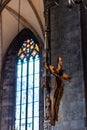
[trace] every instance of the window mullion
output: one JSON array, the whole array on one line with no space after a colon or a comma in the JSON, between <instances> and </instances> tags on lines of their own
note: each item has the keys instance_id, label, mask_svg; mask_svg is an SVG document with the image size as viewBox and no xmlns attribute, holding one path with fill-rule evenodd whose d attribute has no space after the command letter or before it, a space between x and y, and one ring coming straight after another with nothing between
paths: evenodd
<instances>
[{"instance_id":1,"label":"window mullion","mask_svg":"<svg viewBox=\"0 0 87 130\"><path fill-rule=\"evenodd\" d=\"M29 66L29 59L27 59L27 78L26 91L26 119L25 130L27 130L27 122L28 110L28 78Z\"/></svg>"},{"instance_id":2,"label":"window mullion","mask_svg":"<svg viewBox=\"0 0 87 130\"><path fill-rule=\"evenodd\" d=\"M20 119L19 130L21 130L21 109L22 97L22 80L23 68L23 61L21 61L21 88L20 93L21 91L20 98Z\"/></svg>"},{"instance_id":3,"label":"window mullion","mask_svg":"<svg viewBox=\"0 0 87 130\"><path fill-rule=\"evenodd\" d=\"M34 74L35 70L35 58L33 58L33 105L32 103L33 107L32 105L33 110L32 111L32 130L34 130L34 88L35 76L35 72Z\"/></svg>"},{"instance_id":4,"label":"window mullion","mask_svg":"<svg viewBox=\"0 0 87 130\"><path fill-rule=\"evenodd\" d=\"M39 80L40 78L40 60L38 66L39 64L39 74L38 72L39 76ZM39 87L38 85L39 92L40 93L40 80L39 81ZM38 117L39 119L39 123L40 121L40 116L39 118L40 114ZM39 104L39 108L40 108L40 103L38 100ZM40 122L38 127L40 128ZM39 94L38 96L39 96L41 95ZM40 101L40 97L39 97L39 99ZM39 56L39 58L38 61L40 58ZM39 110L40 110L41 109L39 109Z\"/></svg>"}]
</instances>

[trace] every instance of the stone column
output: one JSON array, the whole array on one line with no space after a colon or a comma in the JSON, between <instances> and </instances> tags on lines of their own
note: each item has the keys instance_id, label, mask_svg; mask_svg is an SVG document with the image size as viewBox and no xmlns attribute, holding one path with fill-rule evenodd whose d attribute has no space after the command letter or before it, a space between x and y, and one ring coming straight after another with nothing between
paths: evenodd
<instances>
[{"instance_id":1,"label":"stone column","mask_svg":"<svg viewBox=\"0 0 87 130\"><path fill-rule=\"evenodd\" d=\"M0 83L1 81L1 71L2 59L2 14L0 12Z\"/></svg>"},{"instance_id":2,"label":"stone column","mask_svg":"<svg viewBox=\"0 0 87 130\"><path fill-rule=\"evenodd\" d=\"M1 110L2 98L2 91L1 78L1 72L2 60L2 16L0 12L0 116L1 114ZM0 117L0 127L1 125L1 115Z\"/></svg>"}]
</instances>

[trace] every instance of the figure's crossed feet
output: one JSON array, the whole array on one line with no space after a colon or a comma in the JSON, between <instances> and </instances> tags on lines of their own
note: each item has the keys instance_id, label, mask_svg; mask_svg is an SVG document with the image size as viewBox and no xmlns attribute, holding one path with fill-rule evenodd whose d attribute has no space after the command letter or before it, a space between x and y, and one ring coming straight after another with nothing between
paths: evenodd
<instances>
[{"instance_id":1,"label":"figure's crossed feet","mask_svg":"<svg viewBox=\"0 0 87 130\"><path fill-rule=\"evenodd\" d=\"M51 120L51 125L54 126L55 126L55 121L53 120Z\"/></svg>"}]
</instances>

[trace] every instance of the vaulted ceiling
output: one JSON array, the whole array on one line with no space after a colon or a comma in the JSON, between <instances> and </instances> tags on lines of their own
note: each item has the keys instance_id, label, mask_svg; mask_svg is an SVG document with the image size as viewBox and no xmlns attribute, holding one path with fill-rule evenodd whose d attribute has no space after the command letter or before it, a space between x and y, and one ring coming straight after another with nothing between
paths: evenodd
<instances>
[{"instance_id":1,"label":"vaulted ceiling","mask_svg":"<svg viewBox=\"0 0 87 130\"><path fill-rule=\"evenodd\" d=\"M4 55L7 49L11 42L14 38L23 28L28 27L43 43L44 41L44 29L45 25L44 14L44 7L43 0L0 0L0 46L2 53L2 55Z\"/></svg>"}]
</instances>

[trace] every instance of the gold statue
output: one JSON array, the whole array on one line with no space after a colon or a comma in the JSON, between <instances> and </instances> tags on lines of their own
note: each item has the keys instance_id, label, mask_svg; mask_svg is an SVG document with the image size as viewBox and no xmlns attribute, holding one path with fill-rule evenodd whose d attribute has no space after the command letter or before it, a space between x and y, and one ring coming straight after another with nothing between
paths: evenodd
<instances>
[{"instance_id":1,"label":"gold statue","mask_svg":"<svg viewBox=\"0 0 87 130\"><path fill-rule=\"evenodd\" d=\"M71 76L70 76L63 71L62 68L63 61L61 56L59 56L57 60L57 67L51 66L53 65L47 65L47 63L44 64L44 67L49 70L50 70L52 74L56 77L55 82L55 84L53 88L54 90L53 102L51 104L51 125L55 126L53 125L55 125L55 121L58 121L58 113L60 102L61 99L63 95L64 85L63 79L65 79L69 81L71 81Z\"/></svg>"}]
</instances>

